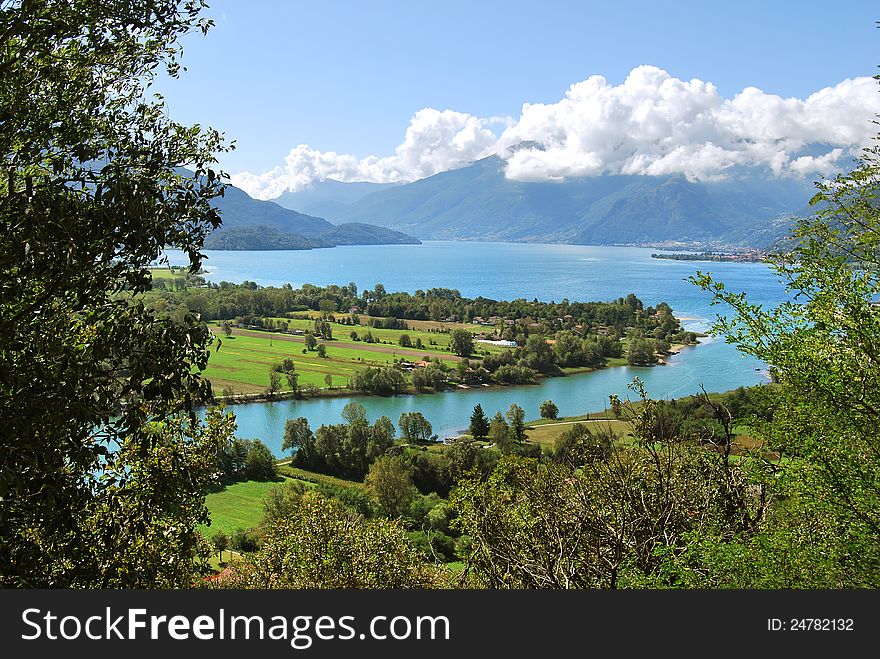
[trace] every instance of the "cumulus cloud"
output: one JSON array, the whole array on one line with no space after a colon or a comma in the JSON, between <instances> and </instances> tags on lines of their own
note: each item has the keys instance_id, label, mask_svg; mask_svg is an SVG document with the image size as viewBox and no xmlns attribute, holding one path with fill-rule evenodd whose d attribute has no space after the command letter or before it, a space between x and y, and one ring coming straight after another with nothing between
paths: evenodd
<instances>
[{"instance_id":1,"label":"cumulus cloud","mask_svg":"<svg viewBox=\"0 0 880 659\"><path fill-rule=\"evenodd\" d=\"M268 199L276 197L286 190L299 191L315 181L323 180L388 182L411 181L465 165L493 153L498 137L487 127L497 119L483 119L464 113L426 108L419 111L412 117L403 142L396 147L394 156L358 158L351 155L320 151L303 144L291 149L283 165L261 174L243 173L232 175L232 183L257 198Z\"/></svg>"},{"instance_id":2,"label":"cumulus cloud","mask_svg":"<svg viewBox=\"0 0 880 659\"><path fill-rule=\"evenodd\" d=\"M762 167L776 176L808 177L828 173L869 143L876 130L870 121L880 110L880 94L875 80L867 77L848 79L802 99L783 98L750 86L731 99L723 98L711 82L681 80L654 66L639 66L621 84L615 86L599 75L572 85L558 103L524 104L519 118L500 117L482 118L450 110L422 109L412 117L403 141L391 156L359 158L299 145L291 151L282 165L261 174L242 173L232 176L233 183L257 198L274 198L286 190L300 190L319 180L393 182L414 180L465 165L494 153L506 160L506 175L515 180L542 181L608 174L651 175L683 174L689 178L708 180L724 178L736 167ZM502 126L500 137L490 127Z\"/></svg>"},{"instance_id":3,"label":"cumulus cloud","mask_svg":"<svg viewBox=\"0 0 880 659\"><path fill-rule=\"evenodd\" d=\"M805 176L825 171L845 156L854 154L869 141L875 130L869 121L880 109L880 94L873 78L849 79L802 99L778 97L750 86L732 99L724 99L713 84L699 80L683 81L656 67L644 65L633 70L622 84L614 86L598 75L571 86L562 100L553 104L525 104L520 119L503 133L499 141L499 154L507 154L507 177L519 180L548 180L607 174L657 175L682 174L693 179L719 179L737 166L766 167L776 176ZM805 149L818 146L824 153L804 153ZM535 144L530 148L510 149L524 142Z\"/></svg>"}]
</instances>

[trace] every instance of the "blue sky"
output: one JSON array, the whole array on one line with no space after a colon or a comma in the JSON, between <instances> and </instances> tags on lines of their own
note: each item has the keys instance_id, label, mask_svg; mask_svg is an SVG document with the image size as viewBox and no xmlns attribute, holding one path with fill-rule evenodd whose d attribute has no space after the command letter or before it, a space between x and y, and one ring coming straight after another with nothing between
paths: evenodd
<instances>
[{"instance_id":1,"label":"blue sky","mask_svg":"<svg viewBox=\"0 0 880 659\"><path fill-rule=\"evenodd\" d=\"M651 65L684 84L693 79L712 84L710 92L727 101L751 86L768 95L801 99L844 80L877 74L880 11L875 2L641 2L484 1L404 2L209 0L216 27L205 37L196 34L184 40L186 73L178 80L160 80L157 85L178 121L215 126L237 142L237 150L221 159L227 172L259 175L275 168L313 168L317 159L334 178L409 179L462 163L489 150L483 130L498 136L522 120L523 103L559 104L571 85L601 74L612 92L640 65ZM409 127L454 123L454 127L433 132L434 139L461 137L466 128L472 141L457 152L414 162L409 152L375 170L364 158L394 156ZM599 139L566 126L566 161L533 159L520 167L524 177L590 174L614 159L590 147L587 153L572 153L572 142L592 143ZM309 145L308 157L285 162L292 148ZM413 115L425 108L457 114L424 116L414 124ZM348 155L355 160L328 164L326 152ZM662 84L663 79L650 72L643 84ZM689 151L688 158L708 157L706 148ZM641 157L613 167L637 167ZM845 89L850 102L863 97ZM671 166L665 153L660 168ZM582 104L566 112L587 111ZM654 167L658 154L647 156ZM798 155L792 146L789 162ZM529 138L524 128L517 135Z\"/></svg>"}]
</instances>

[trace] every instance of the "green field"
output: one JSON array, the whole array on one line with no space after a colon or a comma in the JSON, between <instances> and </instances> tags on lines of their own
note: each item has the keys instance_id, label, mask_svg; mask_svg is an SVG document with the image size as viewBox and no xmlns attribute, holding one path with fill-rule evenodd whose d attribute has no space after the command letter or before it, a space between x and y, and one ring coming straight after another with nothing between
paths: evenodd
<instances>
[{"instance_id":1,"label":"green field","mask_svg":"<svg viewBox=\"0 0 880 659\"><path fill-rule=\"evenodd\" d=\"M212 351L204 376L210 380L217 395L227 388L236 393L262 393L267 389L270 368L285 358L291 358L299 375L299 386L327 389L326 376L331 375L333 388L347 388L349 378L358 370L368 366L389 365L399 360L418 361L425 357L438 358L451 367L461 360L448 350L448 335L396 330L383 330L332 324L333 340L318 339L325 347L327 356L321 359L315 351L305 351L304 337L292 335L234 328L228 338L216 323L210 326L222 343ZM399 336L408 333L414 342L417 335L423 339L424 348L401 348L397 343ZM375 339L388 343L368 343L352 340L349 335L353 328L362 336L369 330ZM291 320L291 329L310 329L313 323L306 320ZM281 391L290 391L286 381L282 378ZM436 346L428 345L428 337L437 342Z\"/></svg>"},{"instance_id":2,"label":"green field","mask_svg":"<svg viewBox=\"0 0 880 659\"><path fill-rule=\"evenodd\" d=\"M263 501L270 489L291 482L300 482L308 488L313 488L317 482L332 486L363 489L362 483L337 478L296 468L286 464L279 464L278 468L279 478L275 481L264 482L260 481L241 481L225 486L222 490L208 494L206 498L206 505L209 511L211 526L200 526L199 531L209 539L221 529L229 536L238 528L248 529L259 525L263 515Z\"/></svg>"},{"instance_id":3,"label":"green field","mask_svg":"<svg viewBox=\"0 0 880 659\"><path fill-rule=\"evenodd\" d=\"M579 416L555 420L544 420L527 424L530 428L525 432L528 440L547 446L552 447L558 437L572 428L575 423L583 423L593 430L610 427L614 435L621 436L628 434L630 430L629 425L625 422L617 420L596 419L593 415Z\"/></svg>"},{"instance_id":4,"label":"green field","mask_svg":"<svg viewBox=\"0 0 880 659\"><path fill-rule=\"evenodd\" d=\"M257 526L262 519L263 511L263 500L270 489L293 479L283 477L275 481L266 482L252 481L243 481L227 485L222 491L209 493L206 498L206 505L209 511L211 522L210 526L200 526L199 529L205 537L210 538L221 529L229 536L238 528L248 529Z\"/></svg>"},{"instance_id":5,"label":"green field","mask_svg":"<svg viewBox=\"0 0 880 659\"><path fill-rule=\"evenodd\" d=\"M150 274L153 280L164 279L169 279L180 278L185 279L189 273L188 268L179 266L173 267L167 266L149 267Z\"/></svg>"},{"instance_id":6,"label":"green field","mask_svg":"<svg viewBox=\"0 0 880 659\"><path fill-rule=\"evenodd\" d=\"M371 332L374 339L388 345L398 346L399 337L404 334L408 335L413 343L420 338L424 348L410 348L414 350L431 350L430 354L440 351L449 354L450 334L453 329L464 329L474 334L488 331L490 333L494 329L467 323L442 323L431 321L415 321L407 320L410 329L405 330L373 328L366 325L348 325L337 323L331 323L334 340L351 343L355 345L363 345L363 341L354 341L349 337L352 331L356 332L360 338ZM315 321L305 319L271 318L278 324L288 324L290 330L313 331ZM474 343L475 355L500 352L505 349L488 344ZM313 312L315 317L319 317L319 312ZM442 331L428 331L435 328Z\"/></svg>"}]
</instances>

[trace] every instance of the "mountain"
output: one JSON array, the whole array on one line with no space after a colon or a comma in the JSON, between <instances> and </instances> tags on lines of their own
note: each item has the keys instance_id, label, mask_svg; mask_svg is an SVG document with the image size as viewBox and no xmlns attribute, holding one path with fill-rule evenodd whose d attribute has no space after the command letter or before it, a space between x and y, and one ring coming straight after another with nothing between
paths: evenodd
<instances>
[{"instance_id":1,"label":"mountain","mask_svg":"<svg viewBox=\"0 0 880 659\"><path fill-rule=\"evenodd\" d=\"M360 223L345 223L338 226L320 237L337 245L370 245L393 244L417 244L421 242L404 233L383 227Z\"/></svg>"},{"instance_id":2,"label":"mountain","mask_svg":"<svg viewBox=\"0 0 880 659\"><path fill-rule=\"evenodd\" d=\"M285 233L272 226L261 225L241 226L228 229L222 229L211 233L205 240L205 249L217 250L248 251L267 250L295 250L334 247L334 242L317 238L308 238L297 234Z\"/></svg>"},{"instance_id":3,"label":"mountain","mask_svg":"<svg viewBox=\"0 0 880 659\"><path fill-rule=\"evenodd\" d=\"M230 185L225 188L224 196L213 199L212 204L221 213L222 227L210 233L205 242L205 249L228 250L243 250L306 249L332 247L339 245L407 244L419 244L418 240L406 234L387 228L364 223L350 223L337 226L322 218L300 213L280 206L274 202L255 200L238 188Z\"/></svg>"},{"instance_id":4,"label":"mountain","mask_svg":"<svg viewBox=\"0 0 880 659\"><path fill-rule=\"evenodd\" d=\"M272 201L283 207L314 215L323 216L334 214L371 193L385 190L402 185L398 183L383 184L368 182L342 182L331 179L325 179L324 181L314 182L306 189L296 192L286 191Z\"/></svg>"},{"instance_id":5,"label":"mountain","mask_svg":"<svg viewBox=\"0 0 880 659\"><path fill-rule=\"evenodd\" d=\"M214 205L219 210L223 221L221 230L224 231L245 226L251 227L256 226L272 227L283 233L291 233L306 237L317 237L334 229L335 225L322 218L308 215L284 208L273 202L256 200L240 189L230 185L225 188L224 196L214 199Z\"/></svg>"},{"instance_id":6,"label":"mountain","mask_svg":"<svg viewBox=\"0 0 880 659\"><path fill-rule=\"evenodd\" d=\"M759 233L755 226L801 209L812 194L812 186L803 182L780 179L754 173L740 173L729 180L714 182L690 181L682 176L601 176L554 182L520 182L504 178L504 161L494 155L461 169L444 172L412 183L372 192L351 203L336 202L335 210L326 216L336 222L363 222L389 227L424 239L487 240L589 244L633 244L672 241L716 241L725 235L740 230L743 236Z\"/></svg>"}]
</instances>

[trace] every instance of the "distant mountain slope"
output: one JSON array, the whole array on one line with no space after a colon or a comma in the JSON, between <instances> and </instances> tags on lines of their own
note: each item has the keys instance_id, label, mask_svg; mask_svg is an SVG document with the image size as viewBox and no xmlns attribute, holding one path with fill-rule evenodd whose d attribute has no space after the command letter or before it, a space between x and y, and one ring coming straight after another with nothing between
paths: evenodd
<instances>
[{"instance_id":1,"label":"distant mountain slope","mask_svg":"<svg viewBox=\"0 0 880 659\"><path fill-rule=\"evenodd\" d=\"M211 202L220 213L222 220L221 227L209 235L205 243L206 249L233 250L307 249L342 245L377 244L418 244L418 240L405 234L386 228L363 223L346 224L337 226L322 218L308 215L284 208L273 202L254 200L243 191L231 185L226 187L224 196L215 199Z\"/></svg>"},{"instance_id":2,"label":"distant mountain slope","mask_svg":"<svg viewBox=\"0 0 880 659\"><path fill-rule=\"evenodd\" d=\"M323 218L307 215L284 208L273 202L255 200L242 190L231 185L226 187L224 196L214 199L214 205L219 210L223 221L222 230L235 229L244 226L257 226L272 227L283 233L293 233L306 237L315 237L332 230L335 226Z\"/></svg>"},{"instance_id":3,"label":"distant mountain slope","mask_svg":"<svg viewBox=\"0 0 880 659\"><path fill-rule=\"evenodd\" d=\"M419 240L401 232L383 227L360 223L348 223L339 225L320 237L337 245L365 245L388 244L420 244Z\"/></svg>"},{"instance_id":4,"label":"distant mountain slope","mask_svg":"<svg viewBox=\"0 0 880 659\"><path fill-rule=\"evenodd\" d=\"M371 193L348 205L339 202L330 219L343 222L365 222L390 227L424 239L536 241L594 244L658 242L673 240L712 240L739 228L744 228L801 209L812 193L810 184L755 175L718 182L692 182L681 176L602 176L555 182L522 182L505 179L502 159L492 156L461 169L446 172L405 185Z\"/></svg>"},{"instance_id":5,"label":"distant mountain slope","mask_svg":"<svg viewBox=\"0 0 880 659\"><path fill-rule=\"evenodd\" d=\"M333 241L319 238L307 238L297 234L285 233L273 227L264 225L240 226L229 229L223 229L211 233L205 240L205 248L212 250L233 250L237 251L264 250L297 250L330 247L336 246Z\"/></svg>"},{"instance_id":6,"label":"distant mountain slope","mask_svg":"<svg viewBox=\"0 0 880 659\"><path fill-rule=\"evenodd\" d=\"M342 182L330 179L311 184L307 189L296 192L286 191L272 201L283 207L305 213L325 217L333 214L371 193L386 190L402 184L390 183L385 184L368 182Z\"/></svg>"}]
</instances>

